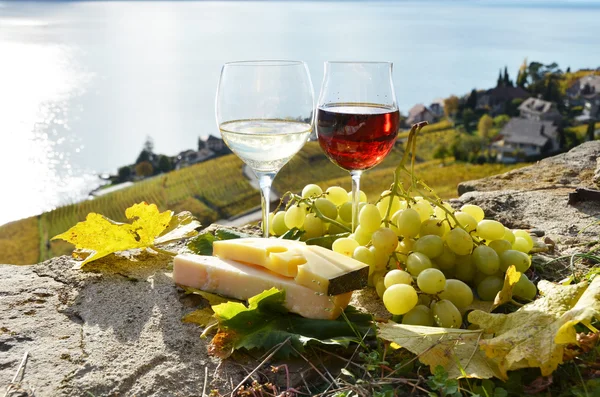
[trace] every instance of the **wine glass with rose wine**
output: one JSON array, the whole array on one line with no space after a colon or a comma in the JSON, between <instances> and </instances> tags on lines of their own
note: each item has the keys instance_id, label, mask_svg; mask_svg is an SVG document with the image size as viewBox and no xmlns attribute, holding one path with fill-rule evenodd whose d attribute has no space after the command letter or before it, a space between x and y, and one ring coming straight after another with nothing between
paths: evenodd
<instances>
[{"instance_id":1,"label":"wine glass with rose wine","mask_svg":"<svg viewBox=\"0 0 600 397\"><path fill-rule=\"evenodd\" d=\"M340 167L350 172L352 179L352 232L356 229L358 222L358 208L361 174L380 163L391 150L397 137L399 124L399 114L392 79L392 62L325 62L325 72L317 107L316 131L320 145L330 160Z\"/></svg>"},{"instance_id":2,"label":"wine glass with rose wine","mask_svg":"<svg viewBox=\"0 0 600 397\"><path fill-rule=\"evenodd\" d=\"M305 63L300 61L274 61L243 61L226 63L222 68L216 98L216 119L222 138L227 145L254 173L257 177L261 193L262 211L262 225L264 238L269 236L269 221L271 186L273 180L278 172L306 143L312 131L314 108L313 89L308 69Z\"/></svg>"}]
</instances>

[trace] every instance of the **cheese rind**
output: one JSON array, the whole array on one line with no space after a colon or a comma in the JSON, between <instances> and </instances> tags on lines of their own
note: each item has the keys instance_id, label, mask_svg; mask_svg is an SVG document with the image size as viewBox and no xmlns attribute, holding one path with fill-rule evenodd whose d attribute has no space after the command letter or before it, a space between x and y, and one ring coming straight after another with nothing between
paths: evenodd
<instances>
[{"instance_id":1,"label":"cheese rind","mask_svg":"<svg viewBox=\"0 0 600 397\"><path fill-rule=\"evenodd\" d=\"M249 264L260 266L287 277L294 277L297 283L305 286L315 291L329 295L337 295L366 287L368 280L369 266L346 256L318 246L311 246L297 241L277 239L251 238L220 241L213 243L213 253L219 257Z\"/></svg>"},{"instance_id":2,"label":"cheese rind","mask_svg":"<svg viewBox=\"0 0 600 397\"><path fill-rule=\"evenodd\" d=\"M323 319L335 319L347 306L352 296L352 292L331 296L319 293L302 285L297 284L294 279L282 276L263 269L229 260L224 260L216 257L187 254L180 254L175 257L173 268L173 278L175 283L242 300L247 299L273 287L284 290L286 294L285 307L291 312L296 313L308 318Z\"/></svg>"}]
</instances>

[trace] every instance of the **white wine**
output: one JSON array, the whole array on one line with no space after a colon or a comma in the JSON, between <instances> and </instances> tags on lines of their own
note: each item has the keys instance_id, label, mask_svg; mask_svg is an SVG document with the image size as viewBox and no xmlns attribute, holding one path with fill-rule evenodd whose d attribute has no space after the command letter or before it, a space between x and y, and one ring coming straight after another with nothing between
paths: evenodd
<instances>
[{"instance_id":1,"label":"white wine","mask_svg":"<svg viewBox=\"0 0 600 397\"><path fill-rule=\"evenodd\" d=\"M220 125L220 129L223 140L234 153L254 170L260 172L278 172L303 146L307 141L312 130L311 125L303 122L283 120L256 119L252 120L238 120L225 122Z\"/></svg>"}]
</instances>

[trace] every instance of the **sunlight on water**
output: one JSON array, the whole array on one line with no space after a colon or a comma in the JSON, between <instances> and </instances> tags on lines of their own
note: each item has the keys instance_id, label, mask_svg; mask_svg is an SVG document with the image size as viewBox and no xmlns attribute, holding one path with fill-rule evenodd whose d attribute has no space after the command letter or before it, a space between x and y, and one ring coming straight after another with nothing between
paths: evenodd
<instances>
[{"instance_id":1,"label":"sunlight on water","mask_svg":"<svg viewBox=\"0 0 600 397\"><path fill-rule=\"evenodd\" d=\"M71 161L71 155L84 147L75 134L70 131L69 123L72 118L77 117L77 109L70 108L69 99L82 94L85 83L90 77L73 67L69 48L57 45L53 46L0 41L0 52L2 59L0 70L0 170L2 177L2 193L0 197L0 224L51 209L57 205L80 199L83 192L88 191L98 184L98 180L94 175L76 170ZM27 24L35 24L34 20Z\"/></svg>"}]
</instances>

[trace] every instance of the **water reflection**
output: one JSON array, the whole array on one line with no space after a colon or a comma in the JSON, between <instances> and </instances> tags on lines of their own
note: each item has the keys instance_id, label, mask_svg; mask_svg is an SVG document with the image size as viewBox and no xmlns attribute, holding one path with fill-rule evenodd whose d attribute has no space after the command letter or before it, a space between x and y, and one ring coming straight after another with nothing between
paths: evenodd
<instances>
[{"instance_id":1,"label":"water reflection","mask_svg":"<svg viewBox=\"0 0 600 397\"><path fill-rule=\"evenodd\" d=\"M74 60L73 49L66 46L16 42L4 42L0 40L0 52L2 60L0 68L0 173L2 180L0 199L0 224L51 209L57 205L77 200L98 184L98 178L90 171L78 169L71 158L84 148L82 141L70 128L70 122L78 117L81 108L71 106L71 100L83 93L87 84L92 77L80 69ZM41 26L35 20L20 20L16 26ZM2 21L1 29L16 25L12 19Z\"/></svg>"}]
</instances>

